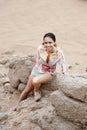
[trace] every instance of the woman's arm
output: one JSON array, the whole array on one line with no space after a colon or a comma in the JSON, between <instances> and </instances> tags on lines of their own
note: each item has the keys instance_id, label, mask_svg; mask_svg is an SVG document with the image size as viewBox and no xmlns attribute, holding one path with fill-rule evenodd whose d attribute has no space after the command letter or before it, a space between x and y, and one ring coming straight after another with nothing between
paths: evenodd
<instances>
[{"instance_id":1,"label":"woman's arm","mask_svg":"<svg viewBox=\"0 0 87 130\"><path fill-rule=\"evenodd\" d=\"M60 48L59 53L60 58L59 63L60 69L63 75L66 71L66 66L64 54L62 50Z\"/></svg>"},{"instance_id":2,"label":"woman's arm","mask_svg":"<svg viewBox=\"0 0 87 130\"><path fill-rule=\"evenodd\" d=\"M36 61L37 63L40 57L40 51L41 47L40 45L37 49L36 56Z\"/></svg>"}]
</instances>

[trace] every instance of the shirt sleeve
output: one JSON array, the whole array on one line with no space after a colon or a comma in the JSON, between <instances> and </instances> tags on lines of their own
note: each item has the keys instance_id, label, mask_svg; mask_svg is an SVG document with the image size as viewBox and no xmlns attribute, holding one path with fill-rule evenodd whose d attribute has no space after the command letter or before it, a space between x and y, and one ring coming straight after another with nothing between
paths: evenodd
<instances>
[{"instance_id":1,"label":"shirt sleeve","mask_svg":"<svg viewBox=\"0 0 87 130\"><path fill-rule=\"evenodd\" d=\"M43 48L43 45L40 45L37 49L36 61L38 62L38 61L40 57L40 52Z\"/></svg>"},{"instance_id":2,"label":"shirt sleeve","mask_svg":"<svg viewBox=\"0 0 87 130\"><path fill-rule=\"evenodd\" d=\"M59 50L58 54L59 52L59 58L60 56L59 61L59 65L61 72L65 72L64 73L66 72L66 68L65 57L63 52L60 48Z\"/></svg>"}]
</instances>

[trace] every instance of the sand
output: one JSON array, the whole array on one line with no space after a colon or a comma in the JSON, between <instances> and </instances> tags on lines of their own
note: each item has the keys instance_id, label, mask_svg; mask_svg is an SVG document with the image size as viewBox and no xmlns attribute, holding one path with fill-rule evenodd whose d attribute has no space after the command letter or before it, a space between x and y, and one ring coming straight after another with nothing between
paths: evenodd
<instances>
[{"instance_id":1,"label":"sand","mask_svg":"<svg viewBox=\"0 0 87 130\"><path fill-rule=\"evenodd\" d=\"M8 51L12 51L15 55L22 55L31 54L35 53L36 49L42 42L43 37L45 33L49 32L53 32L56 36L58 46L62 49L65 55L67 66L68 68L68 65L70 69L67 69L67 72L72 73L85 73L87 70L87 0L36 0L0 0L0 55L4 52Z\"/></svg>"}]
</instances>

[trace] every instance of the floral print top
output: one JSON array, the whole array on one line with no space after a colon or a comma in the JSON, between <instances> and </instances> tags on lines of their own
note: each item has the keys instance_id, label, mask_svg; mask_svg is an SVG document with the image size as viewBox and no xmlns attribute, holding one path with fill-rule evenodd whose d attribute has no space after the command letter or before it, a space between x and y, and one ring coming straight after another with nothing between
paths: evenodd
<instances>
[{"instance_id":1,"label":"floral print top","mask_svg":"<svg viewBox=\"0 0 87 130\"><path fill-rule=\"evenodd\" d=\"M62 51L59 47L56 47L55 51L54 52L50 54L50 57L48 63L46 60L48 55L43 45L40 45L37 50L37 61L33 69L36 71L38 71L40 73L49 73L53 75L55 74L57 65L58 63L59 71L60 69L62 73L62 71L65 72L66 70L66 68L64 55Z\"/></svg>"}]
</instances>

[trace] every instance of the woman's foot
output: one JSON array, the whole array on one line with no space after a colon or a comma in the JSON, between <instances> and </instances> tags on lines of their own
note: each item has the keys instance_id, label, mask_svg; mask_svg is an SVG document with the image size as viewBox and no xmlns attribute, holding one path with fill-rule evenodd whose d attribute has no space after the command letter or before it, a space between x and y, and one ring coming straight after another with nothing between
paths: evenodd
<instances>
[{"instance_id":1,"label":"woman's foot","mask_svg":"<svg viewBox=\"0 0 87 130\"><path fill-rule=\"evenodd\" d=\"M40 100L41 98L41 92L39 91L34 91L34 98L36 102Z\"/></svg>"},{"instance_id":2,"label":"woman's foot","mask_svg":"<svg viewBox=\"0 0 87 130\"><path fill-rule=\"evenodd\" d=\"M12 111L17 111L17 107L19 106L16 106L10 109Z\"/></svg>"}]
</instances>

